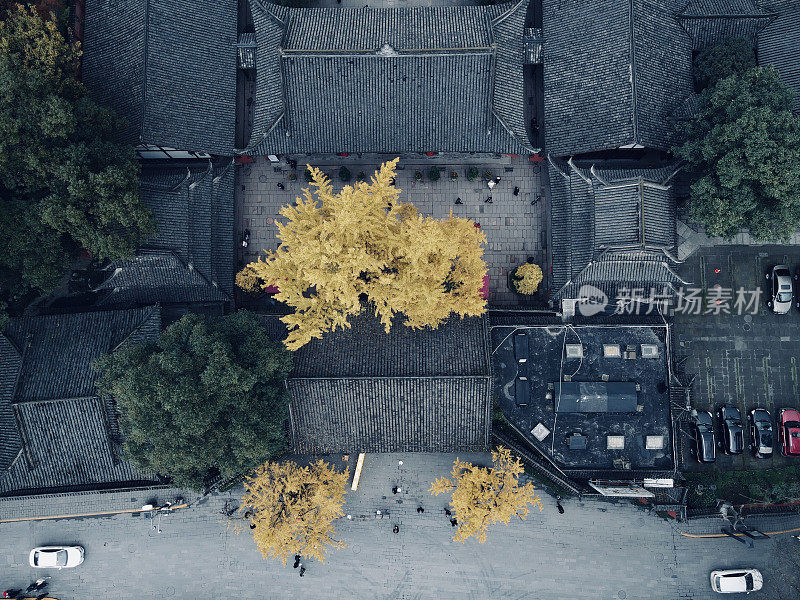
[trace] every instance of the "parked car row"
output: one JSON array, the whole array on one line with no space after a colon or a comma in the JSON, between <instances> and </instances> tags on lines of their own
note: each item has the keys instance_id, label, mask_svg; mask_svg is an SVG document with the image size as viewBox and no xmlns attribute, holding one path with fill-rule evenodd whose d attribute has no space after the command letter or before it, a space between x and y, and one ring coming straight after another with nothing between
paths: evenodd
<instances>
[{"instance_id":1,"label":"parked car row","mask_svg":"<svg viewBox=\"0 0 800 600\"><path fill-rule=\"evenodd\" d=\"M725 454L741 455L744 450L744 428L739 409L727 403L719 409L717 415L722 435L718 445L715 435L714 420L710 412L702 411L697 413L694 423L694 451L697 460L702 463L711 463L716 461L716 449L719 444ZM771 414L763 408L757 408L750 411L748 418L750 435L749 446L750 450L756 458L768 458L772 455L775 442ZM780 410L778 420L778 436L781 446L781 451L784 456L800 456L800 411L793 409L785 408Z\"/></svg>"}]
</instances>

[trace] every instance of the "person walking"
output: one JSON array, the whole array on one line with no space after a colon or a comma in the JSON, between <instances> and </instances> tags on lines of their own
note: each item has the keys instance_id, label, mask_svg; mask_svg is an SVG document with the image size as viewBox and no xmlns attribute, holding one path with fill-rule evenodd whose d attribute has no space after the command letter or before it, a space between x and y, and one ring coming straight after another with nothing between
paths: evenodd
<instances>
[{"instance_id":1,"label":"person walking","mask_svg":"<svg viewBox=\"0 0 800 600\"><path fill-rule=\"evenodd\" d=\"M518 196L520 191L520 188L516 186L515 186L513 191L513 195L516 196Z\"/></svg>"},{"instance_id":2,"label":"person walking","mask_svg":"<svg viewBox=\"0 0 800 600\"><path fill-rule=\"evenodd\" d=\"M399 527L398 525L394 525L393 529L393 533L396 534L400 533L399 532Z\"/></svg>"},{"instance_id":3,"label":"person walking","mask_svg":"<svg viewBox=\"0 0 800 600\"><path fill-rule=\"evenodd\" d=\"M418 514L420 514L424 513L424 508L422 506L418 506L417 511Z\"/></svg>"},{"instance_id":4,"label":"person walking","mask_svg":"<svg viewBox=\"0 0 800 600\"><path fill-rule=\"evenodd\" d=\"M294 558L294 561L293 568L298 568L300 564L301 556L298 554L296 554Z\"/></svg>"},{"instance_id":5,"label":"person walking","mask_svg":"<svg viewBox=\"0 0 800 600\"><path fill-rule=\"evenodd\" d=\"M277 185L280 190L285 190L285 185L281 182L280 181Z\"/></svg>"},{"instance_id":6,"label":"person walking","mask_svg":"<svg viewBox=\"0 0 800 600\"><path fill-rule=\"evenodd\" d=\"M303 577L306 570L302 563L300 565L299 576L302 577Z\"/></svg>"},{"instance_id":7,"label":"person walking","mask_svg":"<svg viewBox=\"0 0 800 600\"><path fill-rule=\"evenodd\" d=\"M456 527L458 523L457 524L457 520L455 517L451 517L450 519L450 523L452 527Z\"/></svg>"},{"instance_id":8,"label":"person walking","mask_svg":"<svg viewBox=\"0 0 800 600\"><path fill-rule=\"evenodd\" d=\"M451 511L447 508L445 507L444 511L446 515L446 516L451 517L452 515Z\"/></svg>"},{"instance_id":9,"label":"person walking","mask_svg":"<svg viewBox=\"0 0 800 600\"><path fill-rule=\"evenodd\" d=\"M564 514L565 510L561 503L562 498L559 494L556 497L556 503L559 514Z\"/></svg>"},{"instance_id":10,"label":"person walking","mask_svg":"<svg viewBox=\"0 0 800 600\"><path fill-rule=\"evenodd\" d=\"M486 203L490 204L493 203L493 199L492 196L488 196L484 203Z\"/></svg>"},{"instance_id":11,"label":"person walking","mask_svg":"<svg viewBox=\"0 0 800 600\"><path fill-rule=\"evenodd\" d=\"M463 202L461 198L459 197L457 197L455 201L455 204L458 205L463 205Z\"/></svg>"}]
</instances>

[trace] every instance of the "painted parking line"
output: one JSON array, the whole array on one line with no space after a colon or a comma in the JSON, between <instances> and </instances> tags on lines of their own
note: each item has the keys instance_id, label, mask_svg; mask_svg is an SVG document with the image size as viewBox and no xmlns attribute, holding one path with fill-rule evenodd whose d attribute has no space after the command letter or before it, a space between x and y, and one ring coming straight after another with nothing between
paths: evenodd
<instances>
[{"instance_id":1,"label":"painted parking line","mask_svg":"<svg viewBox=\"0 0 800 600\"><path fill-rule=\"evenodd\" d=\"M705 359L706 375L706 379L708 398L708 402L713 402L714 393L714 382L713 378L712 369L711 358L707 355Z\"/></svg>"},{"instance_id":2,"label":"painted parking line","mask_svg":"<svg viewBox=\"0 0 800 600\"><path fill-rule=\"evenodd\" d=\"M794 394L795 398L798 396L798 374L796 358L793 355L791 358L791 374Z\"/></svg>"},{"instance_id":3,"label":"painted parking line","mask_svg":"<svg viewBox=\"0 0 800 600\"><path fill-rule=\"evenodd\" d=\"M762 362L764 370L764 381L766 397L768 402L771 398L769 380L769 356L764 356Z\"/></svg>"},{"instance_id":4,"label":"painted parking line","mask_svg":"<svg viewBox=\"0 0 800 600\"><path fill-rule=\"evenodd\" d=\"M690 534L682 532L679 532L681 536L691 538L704 539L721 538L725 538L730 536L727 534ZM772 532L766 532L765 531L766 535L772 536L790 533L794 533L800 531L800 528L796 528L792 529L784 530ZM744 534L738 532L733 534L739 536L743 536Z\"/></svg>"}]
</instances>

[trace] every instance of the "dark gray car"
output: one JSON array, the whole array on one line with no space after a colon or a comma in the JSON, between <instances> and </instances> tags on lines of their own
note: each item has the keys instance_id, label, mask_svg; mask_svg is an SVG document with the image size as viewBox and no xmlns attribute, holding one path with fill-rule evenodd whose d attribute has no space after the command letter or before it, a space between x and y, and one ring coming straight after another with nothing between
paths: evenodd
<instances>
[{"instance_id":1,"label":"dark gray car","mask_svg":"<svg viewBox=\"0 0 800 600\"><path fill-rule=\"evenodd\" d=\"M725 453L737 455L742 454L744 446L743 439L743 428L740 411L734 405L723 405L718 412L723 439L722 446Z\"/></svg>"},{"instance_id":2,"label":"dark gray car","mask_svg":"<svg viewBox=\"0 0 800 600\"><path fill-rule=\"evenodd\" d=\"M773 452L773 430L770 413L766 410L762 408L757 408L749 412L750 429L751 437L750 446L751 450L756 458L768 458L772 456Z\"/></svg>"},{"instance_id":3,"label":"dark gray car","mask_svg":"<svg viewBox=\"0 0 800 600\"><path fill-rule=\"evenodd\" d=\"M713 418L711 413L703 411L698 413L695 419L694 426L694 431L695 451L697 460L702 463L710 463L715 462L715 455L716 447L713 423Z\"/></svg>"}]
</instances>

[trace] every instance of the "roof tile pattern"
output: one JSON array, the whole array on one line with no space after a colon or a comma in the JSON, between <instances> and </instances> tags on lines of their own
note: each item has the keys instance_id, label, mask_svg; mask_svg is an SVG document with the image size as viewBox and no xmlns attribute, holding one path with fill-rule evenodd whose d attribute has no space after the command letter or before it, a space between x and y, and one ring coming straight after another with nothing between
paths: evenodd
<instances>
[{"instance_id":1,"label":"roof tile pattern","mask_svg":"<svg viewBox=\"0 0 800 600\"><path fill-rule=\"evenodd\" d=\"M297 452L314 453L365 451L448 451L485 449L488 443L491 376L489 363L486 318L452 319L435 330L412 330L397 322L387 335L377 319L369 314L354 319L352 329L327 334L322 340L315 340L295 353L295 366L288 383L291 396L291 416L294 445Z\"/></svg>"},{"instance_id":2,"label":"roof tile pattern","mask_svg":"<svg viewBox=\"0 0 800 600\"><path fill-rule=\"evenodd\" d=\"M691 41L673 17L674 0L665 3L654 0L562 0L558 2L545 2L543 6L545 139L547 152L555 156L566 156L636 144L666 150L669 146L665 116L692 91L691 64Z\"/></svg>"},{"instance_id":3,"label":"roof tile pattern","mask_svg":"<svg viewBox=\"0 0 800 600\"><path fill-rule=\"evenodd\" d=\"M119 459L115 445L119 432L111 400L96 397L95 383L97 376L91 365L100 355L139 341L155 339L160 333L161 321L158 306L138 309L42 316L12 319L0 339L0 394L0 459L0 494L96 489L127 484L139 485L156 479L149 473L143 473ZM16 432L8 429L13 422Z\"/></svg>"},{"instance_id":4,"label":"roof tile pattern","mask_svg":"<svg viewBox=\"0 0 800 600\"><path fill-rule=\"evenodd\" d=\"M586 163L570 164L552 160L549 169L552 200L552 249L554 297L571 297L576 290L566 284L630 282L640 287L681 281L670 267L670 257L676 242L674 197L669 184L676 171L676 166L649 169L633 168L596 168Z\"/></svg>"},{"instance_id":5,"label":"roof tile pattern","mask_svg":"<svg viewBox=\"0 0 800 600\"><path fill-rule=\"evenodd\" d=\"M7 468L20 452L22 445L20 434L16 423L12 405L15 386L21 367L21 356L18 350L10 340L0 334L0 472Z\"/></svg>"},{"instance_id":6,"label":"roof tile pattern","mask_svg":"<svg viewBox=\"0 0 800 600\"><path fill-rule=\"evenodd\" d=\"M523 32L527 1L490 7L462 6L457 7L353 9L291 9L251 0L257 40L257 86L254 125L247 151L254 154L322 152L416 152L439 151L514 153L530 150L523 122Z\"/></svg>"},{"instance_id":7,"label":"roof tile pattern","mask_svg":"<svg viewBox=\"0 0 800 600\"><path fill-rule=\"evenodd\" d=\"M106 407L103 400L97 397L30 402L15 405L25 443L25 460L17 460L6 473L0 475L0 494L63 489L77 490L121 484L137 485L155 480L153 474L140 471L127 462L120 460L111 440Z\"/></svg>"},{"instance_id":8,"label":"roof tile pattern","mask_svg":"<svg viewBox=\"0 0 800 600\"><path fill-rule=\"evenodd\" d=\"M788 3L778 8L779 12L775 20L762 30L758 37L758 60L760 65L773 65L778 71L782 80L795 91L794 111L800 111L800 41L800 1L795 0L794 4Z\"/></svg>"},{"instance_id":9,"label":"roof tile pattern","mask_svg":"<svg viewBox=\"0 0 800 600\"><path fill-rule=\"evenodd\" d=\"M451 378L313 379L289 379L295 451L300 453L321 454L340 452L420 452L483 451L486 447L488 393L488 379L479 377L469 378Z\"/></svg>"},{"instance_id":10,"label":"roof tile pattern","mask_svg":"<svg viewBox=\"0 0 800 600\"><path fill-rule=\"evenodd\" d=\"M135 258L111 265L111 276L97 288L111 293L102 300L104 306L139 306L155 303L230 302L233 292L233 252L234 170L229 160L219 165L197 164L189 167L174 163L144 167L140 188L142 201L153 209L157 231L144 245Z\"/></svg>"},{"instance_id":11,"label":"roof tile pattern","mask_svg":"<svg viewBox=\"0 0 800 600\"><path fill-rule=\"evenodd\" d=\"M6 335L22 353L22 366L13 402L23 402L54 399L85 397L94 395L96 374L91 368L91 363L101 355L114 349L139 330L146 336L156 335L160 328L160 317L157 308L149 307L143 309L40 316L12 319L7 328Z\"/></svg>"},{"instance_id":12,"label":"roof tile pattern","mask_svg":"<svg viewBox=\"0 0 800 600\"><path fill-rule=\"evenodd\" d=\"M99 102L112 108L130 124L124 139L130 143L144 143L231 156L234 143L237 51L236 46L237 2L194 2L190 0L176 0L168 3L140 0L122 3L117 0L87 0L86 5L82 69L83 79L92 94Z\"/></svg>"},{"instance_id":13,"label":"roof tile pattern","mask_svg":"<svg viewBox=\"0 0 800 600\"><path fill-rule=\"evenodd\" d=\"M435 329L411 329L396 319L388 335L379 320L365 313L351 319L351 328L327 333L322 339L316 339L294 352L294 366L291 378L394 377L471 376L485 376L489 374L485 342L486 337L485 320L481 318L452 318Z\"/></svg>"},{"instance_id":14,"label":"roof tile pattern","mask_svg":"<svg viewBox=\"0 0 800 600\"><path fill-rule=\"evenodd\" d=\"M700 50L718 43L728 37L742 37L755 43L757 34L771 19L771 13L763 9L753 0L692 0L677 14L677 19L693 40L693 50Z\"/></svg>"}]
</instances>

